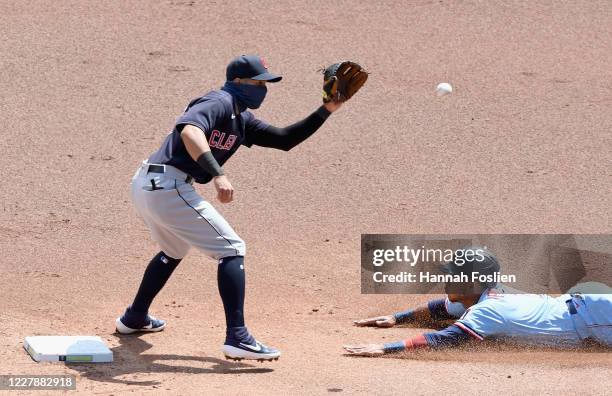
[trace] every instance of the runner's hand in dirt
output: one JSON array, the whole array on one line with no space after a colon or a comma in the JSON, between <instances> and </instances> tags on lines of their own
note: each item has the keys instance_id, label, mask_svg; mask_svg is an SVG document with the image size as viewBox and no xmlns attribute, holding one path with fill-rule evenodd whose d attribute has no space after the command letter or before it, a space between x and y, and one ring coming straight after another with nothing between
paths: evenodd
<instances>
[{"instance_id":1,"label":"runner's hand in dirt","mask_svg":"<svg viewBox=\"0 0 612 396\"><path fill-rule=\"evenodd\" d=\"M383 315L385 316L380 316L359 320L353 322L355 326L360 327L375 327L388 328L396 326L396 320L394 315Z\"/></svg>"},{"instance_id":2,"label":"runner's hand in dirt","mask_svg":"<svg viewBox=\"0 0 612 396\"><path fill-rule=\"evenodd\" d=\"M354 346L347 345L343 346L348 355L360 356L373 357L381 356L385 354L384 349L384 344L363 344L361 345L352 345Z\"/></svg>"},{"instance_id":3,"label":"runner's hand in dirt","mask_svg":"<svg viewBox=\"0 0 612 396\"><path fill-rule=\"evenodd\" d=\"M220 202L225 203L230 203L233 199L233 195L234 191L233 187L226 176L222 175L216 177L213 179L215 188L217 192L217 197Z\"/></svg>"}]
</instances>

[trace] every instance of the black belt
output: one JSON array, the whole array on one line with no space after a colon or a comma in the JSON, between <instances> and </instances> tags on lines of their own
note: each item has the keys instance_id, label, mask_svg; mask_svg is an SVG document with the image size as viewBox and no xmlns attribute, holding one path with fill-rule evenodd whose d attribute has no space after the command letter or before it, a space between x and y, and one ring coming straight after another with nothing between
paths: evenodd
<instances>
[{"instance_id":1,"label":"black belt","mask_svg":"<svg viewBox=\"0 0 612 396\"><path fill-rule=\"evenodd\" d=\"M148 172L146 173L165 173L165 167L161 165L155 165L152 164L148 165Z\"/></svg>"},{"instance_id":2,"label":"black belt","mask_svg":"<svg viewBox=\"0 0 612 396\"><path fill-rule=\"evenodd\" d=\"M157 173L164 174L165 172L165 167L161 165L153 164L149 164L147 174L150 173ZM192 176L188 175L186 176L185 182L190 184L193 180Z\"/></svg>"}]
</instances>

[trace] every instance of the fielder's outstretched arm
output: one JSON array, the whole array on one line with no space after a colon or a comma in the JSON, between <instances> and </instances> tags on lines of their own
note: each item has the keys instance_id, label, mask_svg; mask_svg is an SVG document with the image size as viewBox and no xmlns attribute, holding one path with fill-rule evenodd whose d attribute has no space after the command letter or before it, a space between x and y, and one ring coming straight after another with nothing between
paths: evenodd
<instances>
[{"instance_id":1,"label":"fielder's outstretched arm","mask_svg":"<svg viewBox=\"0 0 612 396\"><path fill-rule=\"evenodd\" d=\"M251 143L258 146L278 149L288 151L304 141L315 133L332 113L341 107L342 102L330 102L324 104L315 111L305 118L287 127L281 128L270 125L256 134L252 139Z\"/></svg>"},{"instance_id":2,"label":"fielder's outstretched arm","mask_svg":"<svg viewBox=\"0 0 612 396\"><path fill-rule=\"evenodd\" d=\"M288 151L302 142L315 133L325 121L331 113L325 107L321 107L304 119L297 122L289 126L282 128L276 127L271 125L254 136L252 140L252 144L259 146L278 149Z\"/></svg>"}]
</instances>

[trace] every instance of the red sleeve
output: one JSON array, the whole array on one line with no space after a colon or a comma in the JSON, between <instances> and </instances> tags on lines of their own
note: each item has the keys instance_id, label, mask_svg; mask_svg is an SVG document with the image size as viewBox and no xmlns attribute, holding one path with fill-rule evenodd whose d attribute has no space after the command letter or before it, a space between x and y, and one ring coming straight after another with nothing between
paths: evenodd
<instances>
[{"instance_id":1,"label":"red sleeve","mask_svg":"<svg viewBox=\"0 0 612 396\"><path fill-rule=\"evenodd\" d=\"M428 343L424 335L423 334L404 340L405 349L418 349L426 347L428 347Z\"/></svg>"}]
</instances>

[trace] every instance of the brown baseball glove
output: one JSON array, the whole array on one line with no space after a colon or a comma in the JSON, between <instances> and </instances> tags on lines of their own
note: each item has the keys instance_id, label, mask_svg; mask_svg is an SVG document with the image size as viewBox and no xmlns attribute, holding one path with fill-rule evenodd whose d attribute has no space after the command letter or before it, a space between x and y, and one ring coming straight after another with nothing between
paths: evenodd
<instances>
[{"instance_id":1,"label":"brown baseball glove","mask_svg":"<svg viewBox=\"0 0 612 396\"><path fill-rule=\"evenodd\" d=\"M323 102L326 103L333 101L344 102L351 98L365 83L368 77L368 72L363 69L359 64L351 61L345 61L333 64L322 70L324 75L323 94Z\"/></svg>"}]
</instances>

